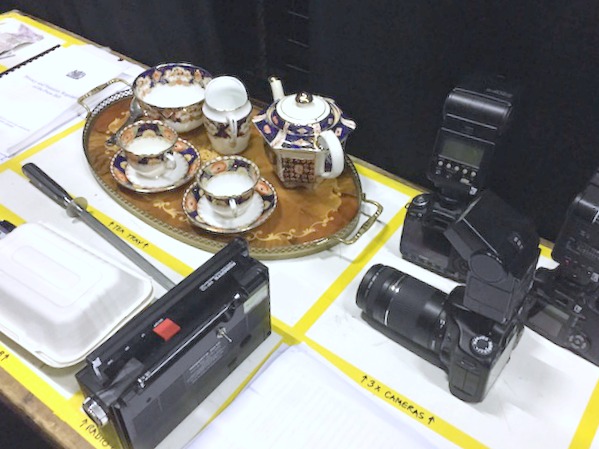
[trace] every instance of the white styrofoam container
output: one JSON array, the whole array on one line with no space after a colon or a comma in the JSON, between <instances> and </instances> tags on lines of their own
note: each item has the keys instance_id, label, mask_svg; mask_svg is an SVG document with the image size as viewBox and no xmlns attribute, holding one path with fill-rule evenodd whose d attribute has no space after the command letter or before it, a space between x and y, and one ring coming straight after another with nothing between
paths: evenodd
<instances>
[{"instance_id":1,"label":"white styrofoam container","mask_svg":"<svg viewBox=\"0 0 599 449\"><path fill-rule=\"evenodd\" d=\"M123 323L152 300L153 288L150 279L142 277L123 265L108 260L100 254L86 250L82 245L47 224L41 223L26 223L19 226L0 241L0 330L45 363L54 367L62 367L72 365L84 359L87 354L116 331Z\"/></svg>"}]
</instances>

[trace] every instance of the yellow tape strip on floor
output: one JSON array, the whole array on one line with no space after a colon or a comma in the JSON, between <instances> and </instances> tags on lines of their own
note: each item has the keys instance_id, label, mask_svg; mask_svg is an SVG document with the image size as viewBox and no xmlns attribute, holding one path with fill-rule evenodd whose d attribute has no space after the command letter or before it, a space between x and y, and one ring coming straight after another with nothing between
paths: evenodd
<instances>
[{"instance_id":1,"label":"yellow tape strip on floor","mask_svg":"<svg viewBox=\"0 0 599 449\"><path fill-rule=\"evenodd\" d=\"M431 430L437 433L460 447L470 449L484 449L488 447L486 446L451 424L397 392L393 390L368 374L349 363L345 360L307 337L304 342L324 357L347 376L363 388Z\"/></svg>"},{"instance_id":2,"label":"yellow tape strip on floor","mask_svg":"<svg viewBox=\"0 0 599 449\"><path fill-rule=\"evenodd\" d=\"M599 383L598 381L592 393L586 408L583 414L571 443L568 449L585 449L590 448L596 435L599 425Z\"/></svg>"},{"instance_id":3,"label":"yellow tape strip on floor","mask_svg":"<svg viewBox=\"0 0 599 449\"><path fill-rule=\"evenodd\" d=\"M19 14L15 12L9 12L4 14L0 14L0 19L12 18L21 22L29 25L39 30L63 40L64 42L63 46L76 45L84 44L85 42L69 34L59 30L53 27L39 22L29 17Z\"/></svg>"}]
</instances>

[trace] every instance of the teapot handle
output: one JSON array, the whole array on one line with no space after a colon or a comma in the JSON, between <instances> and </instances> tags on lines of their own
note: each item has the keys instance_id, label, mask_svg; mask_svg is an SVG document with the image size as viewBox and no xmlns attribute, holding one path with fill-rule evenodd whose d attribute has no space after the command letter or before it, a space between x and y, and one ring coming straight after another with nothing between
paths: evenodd
<instances>
[{"instance_id":1,"label":"teapot handle","mask_svg":"<svg viewBox=\"0 0 599 449\"><path fill-rule=\"evenodd\" d=\"M318 169L318 174L323 178L329 179L338 177L343 172L345 159L343 148L339 139L332 130L326 130L317 137L317 144L328 150L331 156L331 161L332 165L330 171L325 171L325 158L322 158L321 166ZM323 140L326 145L321 145Z\"/></svg>"}]
</instances>

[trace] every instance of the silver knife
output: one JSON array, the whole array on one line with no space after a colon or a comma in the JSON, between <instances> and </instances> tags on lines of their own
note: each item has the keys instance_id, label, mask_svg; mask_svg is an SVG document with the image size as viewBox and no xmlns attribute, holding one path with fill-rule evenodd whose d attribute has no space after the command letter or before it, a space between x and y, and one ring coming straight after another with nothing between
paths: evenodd
<instances>
[{"instance_id":1,"label":"silver knife","mask_svg":"<svg viewBox=\"0 0 599 449\"><path fill-rule=\"evenodd\" d=\"M66 210L67 214L72 217L77 217L96 232L109 243L118 250L159 284L167 290L173 288L175 284L124 241L117 236L87 211L87 201L83 198L73 198L58 184L54 180L35 164L31 163L27 163L22 166L22 171L29 179L33 185Z\"/></svg>"}]
</instances>

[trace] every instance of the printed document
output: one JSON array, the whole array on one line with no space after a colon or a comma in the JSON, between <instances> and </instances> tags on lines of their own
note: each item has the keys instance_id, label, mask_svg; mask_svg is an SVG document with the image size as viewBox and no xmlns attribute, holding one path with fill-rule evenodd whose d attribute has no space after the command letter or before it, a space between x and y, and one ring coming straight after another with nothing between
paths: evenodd
<instances>
[{"instance_id":1,"label":"printed document","mask_svg":"<svg viewBox=\"0 0 599 449\"><path fill-rule=\"evenodd\" d=\"M67 47L60 47L31 62L26 64L14 71L0 77L0 156L8 157L34 143L40 138L79 115L83 115L87 111L76 101L79 97L109 80L117 77L130 68L132 64L121 60L108 52L91 45L74 45ZM121 90L127 87L121 84Z\"/></svg>"},{"instance_id":2,"label":"printed document","mask_svg":"<svg viewBox=\"0 0 599 449\"><path fill-rule=\"evenodd\" d=\"M271 362L225 410L194 439L186 449L282 449L362 449L366 448L387 449L407 448L414 449L433 449L433 445L420 434L393 415L373 396L352 383L304 344L289 348Z\"/></svg>"}]
</instances>

